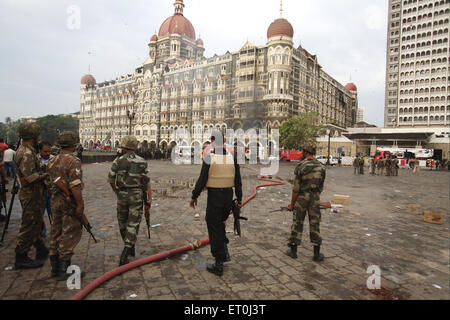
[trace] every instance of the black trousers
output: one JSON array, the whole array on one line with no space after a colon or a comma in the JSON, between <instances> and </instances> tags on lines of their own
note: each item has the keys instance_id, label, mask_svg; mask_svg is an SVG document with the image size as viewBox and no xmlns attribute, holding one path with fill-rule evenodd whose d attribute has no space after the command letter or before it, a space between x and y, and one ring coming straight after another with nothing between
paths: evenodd
<instances>
[{"instance_id":1,"label":"black trousers","mask_svg":"<svg viewBox=\"0 0 450 320\"><path fill-rule=\"evenodd\" d=\"M225 257L225 243L227 242L225 226L225 222L230 214L233 198L233 188L221 189L216 189L208 188L208 194L206 216L205 218L208 230L212 255L218 260L224 261Z\"/></svg>"}]
</instances>

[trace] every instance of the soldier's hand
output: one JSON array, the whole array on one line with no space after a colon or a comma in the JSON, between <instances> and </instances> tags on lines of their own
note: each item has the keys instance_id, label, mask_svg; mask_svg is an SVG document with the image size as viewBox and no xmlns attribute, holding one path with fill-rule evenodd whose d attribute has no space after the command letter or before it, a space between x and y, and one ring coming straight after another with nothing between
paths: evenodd
<instances>
[{"instance_id":1,"label":"soldier's hand","mask_svg":"<svg viewBox=\"0 0 450 320\"><path fill-rule=\"evenodd\" d=\"M45 173L41 175L38 177L42 180L47 179L45 178L49 177L49 174L47 173Z\"/></svg>"},{"instance_id":2,"label":"soldier's hand","mask_svg":"<svg viewBox=\"0 0 450 320\"><path fill-rule=\"evenodd\" d=\"M243 205L242 202L238 202L237 204L237 208L240 209L244 206Z\"/></svg>"},{"instance_id":3,"label":"soldier's hand","mask_svg":"<svg viewBox=\"0 0 450 320\"><path fill-rule=\"evenodd\" d=\"M294 205L290 204L287 206L287 208L289 211L293 211L294 209Z\"/></svg>"},{"instance_id":4,"label":"soldier's hand","mask_svg":"<svg viewBox=\"0 0 450 320\"><path fill-rule=\"evenodd\" d=\"M196 208L197 204L197 199L192 199L190 202L190 207L194 209Z\"/></svg>"},{"instance_id":5,"label":"soldier's hand","mask_svg":"<svg viewBox=\"0 0 450 320\"><path fill-rule=\"evenodd\" d=\"M5 178L3 180L2 178L2 182L5 186L6 185L9 183L9 180Z\"/></svg>"}]
</instances>

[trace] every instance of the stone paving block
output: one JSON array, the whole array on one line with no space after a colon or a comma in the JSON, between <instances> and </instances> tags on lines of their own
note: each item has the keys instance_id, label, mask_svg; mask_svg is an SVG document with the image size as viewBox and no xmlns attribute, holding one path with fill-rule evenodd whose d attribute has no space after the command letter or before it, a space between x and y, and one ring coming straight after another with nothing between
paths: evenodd
<instances>
[{"instance_id":1,"label":"stone paving block","mask_svg":"<svg viewBox=\"0 0 450 320\"><path fill-rule=\"evenodd\" d=\"M277 283L276 284L268 285L265 286L273 295L277 297L282 298L289 295L293 294L294 293L290 290L284 285Z\"/></svg>"},{"instance_id":2,"label":"stone paving block","mask_svg":"<svg viewBox=\"0 0 450 320\"><path fill-rule=\"evenodd\" d=\"M334 193L351 195L353 202L348 209L361 215L333 215L323 211L321 228L323 239L322 251L325 255L325 262L318 264L312 261L313 252L306 221L302 244L299 248L299 259L294 260L285 255L292 222L291 215L269 215L270 208L279 206L270 199L289 201L292 186L288 185L265 189L259 192L256 198L245 207L243 213L251 220L242 223L243 235L240 239L229 233L231 261L225 265L225 273L222 279L206 271L206 263L212 260L209 245L187 253L188 257L185 261L179 255L140 267L109 281L93 292L93 296L108 299L127 299L125 292L116 289L146 288L137 297L152 299L180 299L184 297L192 299L264 299L271 297L278 299L378 299L366 291L367 267L376 264L382 268L382 286L389 290L400 290L402 298L447 298L449 271L449 258L448 228L426 224L414 215L401 214L392 208L399 205L405 208L411 202L410 193L391 196L392 186L381 179L374 180L367 176L354 177L350 168L334 168L327 172L327 181L343 181L339 184L326 182L322 199L331 199ZM72 262L88 272L82 283L82 287L103 273L117 268L123 244L118 231L114 196L105 180L110 164L93 164L82 167L86 177L84 194L87 214L100 241L97 245L84 233ZM205 193L200 197L198 211L201 217L195 218L188 206L190 189L184 189L163 197L156 196L157 207L152 208L152 223L161 223L161 227L152 229L152 240L148 241L143 226L137 241L137 257L131 261L182 246L194 240L207 238L207 230L204 218L206 203ZM40 270L4 271L4 267L13 265L15 240L20 221L20 204L15 203L9 232L4 246L0 251L0 298L38 299L51 293L50 299L68 299L77 291L68 291L65 283L56 283L49 279L50 269L48 260ZM425 188L431 192L420 195L420 204L426 211L445 212L450 203L448 197L448 176L423 174L420 181L413 175L402 170L395 183L409 186L411 191ZM200 169L200 165L188 170L172 166L166 161L150 161L152 179L161 183L171 179L187 181L196 179ZM257 179L257 169L246 165L242 169L245 196L251 194ZM278 176L287 181L295 168L295 164L282 163ZM232 229L232 222L228 221L227 230ZM440 285L441 289L434 288L433 284Z\"/></svg>"}]
</instances>

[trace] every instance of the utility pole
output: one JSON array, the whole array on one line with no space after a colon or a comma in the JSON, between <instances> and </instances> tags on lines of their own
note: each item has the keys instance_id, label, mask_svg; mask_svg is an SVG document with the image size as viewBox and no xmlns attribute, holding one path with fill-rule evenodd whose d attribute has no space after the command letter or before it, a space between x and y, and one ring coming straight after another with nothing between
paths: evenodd
<instances>
[{"instance_id":1,"label":"utility pole","mask_svg":"<svg viewBox=\"0 0 450 320\"><path fill-rule=\"evenodd\" d=\"M325 164L330 165L330 138L331 130L329 129L327 129L328 139L328 148L327 159L327 163Z\"/></svg>"},{"instance_id":2,"label":"utility pole","mask_svg":"<svg viewBox=\"0 0 450 320\"><path fill-rule=\"evenodd\" d=\"M131 137L132 133L132 121L134 120L136 113L133 111L131 114L130 110L127 110L127 116L130 122L129 125L129 134Z\"/></svg>"}]
</instances>

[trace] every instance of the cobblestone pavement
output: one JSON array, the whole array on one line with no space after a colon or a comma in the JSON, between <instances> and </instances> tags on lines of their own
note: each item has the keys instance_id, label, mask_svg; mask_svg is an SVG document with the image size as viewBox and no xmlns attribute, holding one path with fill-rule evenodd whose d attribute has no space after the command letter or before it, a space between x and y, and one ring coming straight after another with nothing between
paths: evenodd
<instances>
[{"instance_id":1,"label":"cobblestone pavement","mask_svg":"<svg viewBox=\"0 0 450 320\"><path fill-rule=\"evenodd\" d=\"M353 176L353 168L331 168L327 170L327 179L322 201L329 201L334 194L350 195L352 202L341 215L323 209L321 228L325 261L319 264L312 262L313 253L308 231L303 236L304 241L299 250L299 257L296 261L285 255L293 214L286 212L268 213L289 202L292 187L289 183L296 163L282 163L277 178L283 179L287 185L260 189L256 198L243 209L243 215L249 218L249 222L242 222L243 235L240 239L229 232L231 261L226 263L224 276L220 278L205 271L207 260L212 261L209 246L136 268L109 281L92 292L86 299L239 299L276 300L326 299L449 299L449 172L422 172L417 174L401 169L399 177ZM206 204L206 193L201 195L196 213L188 205L193 184L199 174L200 166L175 166L166 161L150 161L152 184L155 191L150 223L162 225L152 229L152 240L148 241L144 220L138 238L136 259L183 246L194 241L208 238L204 215ZM85 231L72 261L88 274L82 281L82 287L107 272L117 268L122 247L116 216L115 198L105 178L111 163L83 165L86 186L84 192L86 212L99 243L95 244ZM20 220L20 204L16 201L10 226L4 245L0 250L0 299L68 299L78 291L68 290L65 282L57 282L50 278L49 260L40 270L10 270L14 263L14 248ZM423 210L445 213L445 225L436 225L425 223L422 216L407 212L408 204L419 204ZM250 195L258 182L259 166L244 165L242 169L245 198ZM367 267L377 264L381 270L381 290L369 290L366 285L368 277ZM232 230L232 216L227 229ZM306 221L305 230L309 228Z\"/></svg>"}]
</instances>

